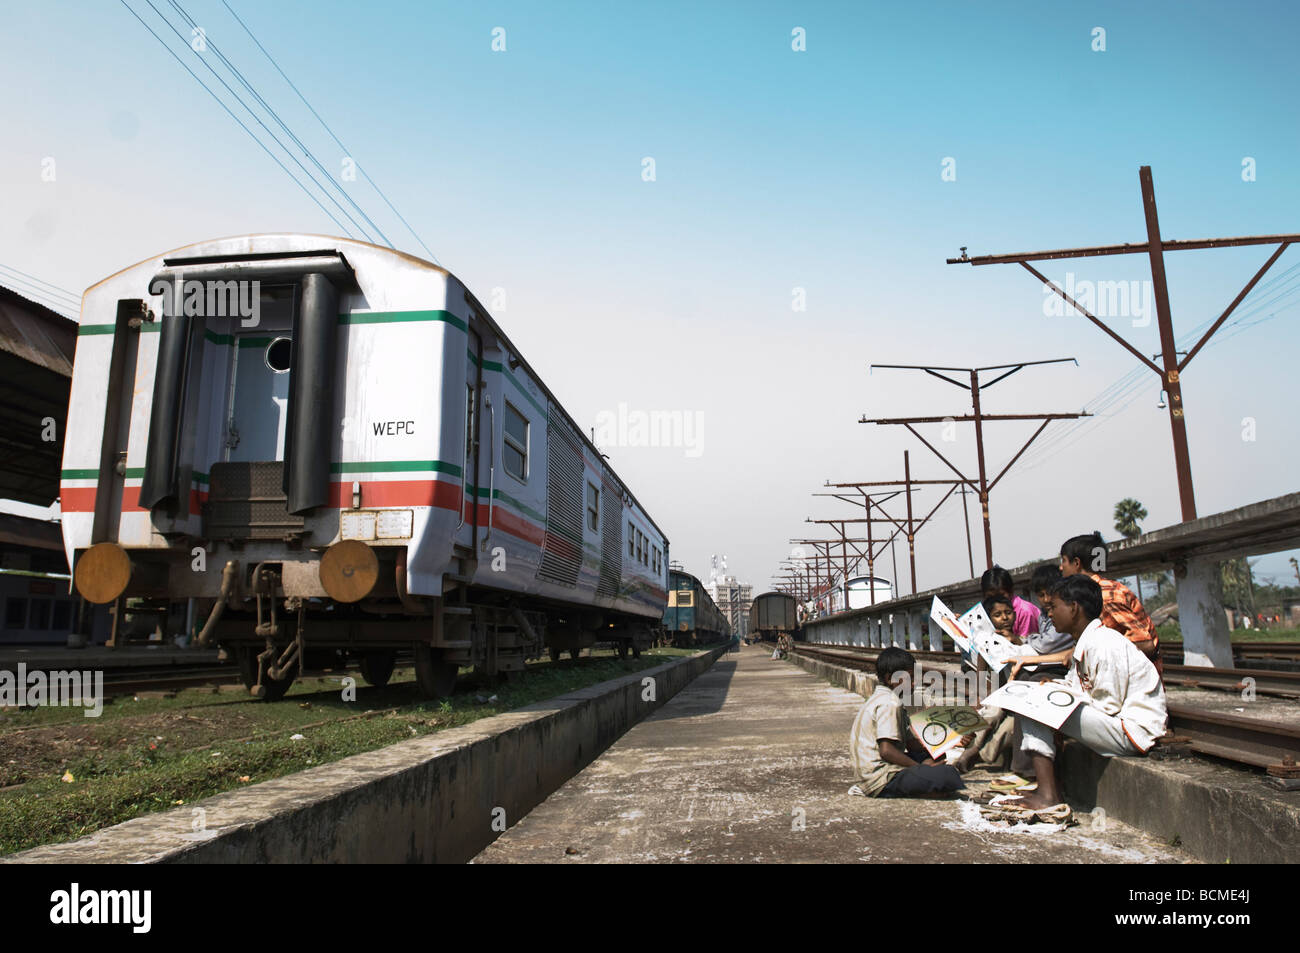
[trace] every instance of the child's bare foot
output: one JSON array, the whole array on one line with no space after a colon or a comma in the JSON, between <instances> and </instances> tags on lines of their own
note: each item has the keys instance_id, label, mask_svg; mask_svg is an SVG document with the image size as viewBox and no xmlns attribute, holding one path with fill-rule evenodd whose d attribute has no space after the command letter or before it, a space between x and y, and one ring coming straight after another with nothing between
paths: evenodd
<instances>
[{"instance_id":1,"label":"child's bare foot","mask_svg":"<svg viewBox=\"0 0 1300 953\"><path fill-rule=\"evenodd\" d=\"M1061 800L1049 798L1043 794L1041 789L1022 794L1017 800L1008 802L1017 806L1034 810L1055 806Z\"/></svg>"}]
</instances>

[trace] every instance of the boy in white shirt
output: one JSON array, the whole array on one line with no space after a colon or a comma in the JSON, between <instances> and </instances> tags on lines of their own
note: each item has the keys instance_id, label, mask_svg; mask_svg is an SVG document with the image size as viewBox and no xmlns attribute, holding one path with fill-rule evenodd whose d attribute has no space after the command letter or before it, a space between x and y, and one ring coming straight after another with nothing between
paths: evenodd
<instances>
[{"instance_id":1,"label":"boy in white shirt","mask_svg":"<svg viewBox=\"0 0 1300 953\"><path fill-rule=\"evenodd\" d=\"M1166 698L1160 678L1150 660L1125 636L1101 625L1102 592L1100 586L1086 575L1078 574L1062 578L1051 590L1050 618L1058 632L1070 635L1075 642L1066 683L1086 697L1059 729L1063 734L1080 740L1090 749L1106 757L1144 755L1164 732L1167 718ZM1059 805L1062 800L1054 770L1055 749L1053 728L1018 715L1022 733L1021 749L1032 758L1038 789L1012 803L1035 811Z\"/></svg>"}]
</instances>

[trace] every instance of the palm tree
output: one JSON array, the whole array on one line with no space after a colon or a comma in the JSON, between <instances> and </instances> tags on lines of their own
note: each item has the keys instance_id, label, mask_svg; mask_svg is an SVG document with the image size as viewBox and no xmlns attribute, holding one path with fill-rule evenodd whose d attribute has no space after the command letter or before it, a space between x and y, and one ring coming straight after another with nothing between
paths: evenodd
<instances>
[{"instance_id":1,"label":"palm tree","mask_svg":"<svg viewBox=\"0 0 1300 953\"><path fill-rule=\"evenodd\" d=\"M1148 510L1137 500L1133 498L1125 498L1116 504L1114 510L1114 527L1123 536L1131 539L1141 535L1140 521L1148 517ZM1138 597L1140 602L1142 598L1140 573L1137 577Z\"/></svg>"}]
</instances>

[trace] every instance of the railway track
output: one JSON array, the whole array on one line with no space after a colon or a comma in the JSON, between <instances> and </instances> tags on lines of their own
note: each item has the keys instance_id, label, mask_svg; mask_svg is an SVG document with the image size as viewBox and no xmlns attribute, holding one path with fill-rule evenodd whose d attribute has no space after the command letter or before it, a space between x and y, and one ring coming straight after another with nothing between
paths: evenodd
<instances>
[{"instance_id":1,"label":"railway track","mask_svg":"<svg viewBox=\"0 0 1300 953\"><path fill-rule=\"evenodd\" d=\"M1218 669L1165 663L1164 680L1166 685L1175 685L1183 687L1240 692L1252 689L1258 694L1285 698L1300 699L1300 672L1245 669Z\"/></svg>"},{"instance_id":2,"label":"railway track","mask_svg":"<svg viewBox=\"0 0 1300 953\"><path fill-rule=\"evenodd\" d=\"M1289 758L1292 768L1300 759L1300 726L1174 705L1168 705L1169 727L1173 735L1190 743L1192 750L1197 753L1266 769L1284 764Z\"/></svg>"},{"instance_id":3,"label":"railway track","mask_svg":"<svg viewBox=\"0 0 1300 953\"><path fill-rule=\"evenodd\" d=\"M104 694L109 697L131 695L148 691L164 692L240 683L238 667L231 665L209 665L204 667L180 668L173 666L152 670L130 669L106 674L104 681Z\"/></svg>"},{"instance_id":4,"label":"railway track","mask_svg":"<svg viewBox=\"0 0 1300 953\"><path fill-rule=\"evenodd\" d=\"M1171 663L1167 654L1163 672L1166 683L1183 687L1240 692L1252 687L1255 693L1277 697L1300 699L1300 672L1244 668L1222 669ZM960 661L961 653L945 651L909 650L918 660L956 664ZM816 646L817 649L859 654L873 659L883 649L857 646ZM797 651L806 651L811 643L794 643Z\"/></svg>"},{"instance_id":5,"label":"railway track","mask_svg":"<svg viewBox=\"0 0 1300 953\"><path fill-rule=\"evenodd\" d=\"M1294 642L1239 642L1233 644L1233 653L1236 658L1266 658L1293 661L1300 661L1300 643ZM1169 647L1181 650L1181 644Z\"/></svg>"},{"instance_id":6,"label":"railway track","mask_svg":"<svg viewBox=\"0 0 1300 953\"><path fill-rule=\"evenodd\" d=\"M1246 659L1267 659L1300 662L1300 642L1233 642L1233 658ZM1184 652L1182 643L1162 643L1161 653L1166 662L1180 663ZM956 659L959 653L949 651L937 652L910 650L915 656L946 656ZM839 648L857 649L866 647L852 646L833 646ZM809 645L814 643L796 643L796 645ZM869 651L881 651L874 648Z\"/></svg>"}]
</instances>

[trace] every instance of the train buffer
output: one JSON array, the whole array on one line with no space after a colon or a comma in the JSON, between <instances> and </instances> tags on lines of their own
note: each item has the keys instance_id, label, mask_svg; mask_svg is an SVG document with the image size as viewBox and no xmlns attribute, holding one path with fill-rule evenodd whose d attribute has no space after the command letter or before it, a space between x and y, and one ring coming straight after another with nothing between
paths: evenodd
<instances>
[{"instance_id":1,"label":"train buffer","mask_svg":"<svg viewBox=\"0 0 1300 953\"><path fill-rule=\"evenodd\" d=\"M758 644L721 656L711 668L654 714L635 726L607 751L478 855L476 863L547 862L1063 862L1190 862L1187 854L1136 828L1112 821L1097 825L1083 814L1078 825L1046 835L987 831L969 804L946 800L873 799L847 795L853 780L847 738L862 697L831 685L789 663L771 660L771 649Z\"/></svg>"}]
</instances>

